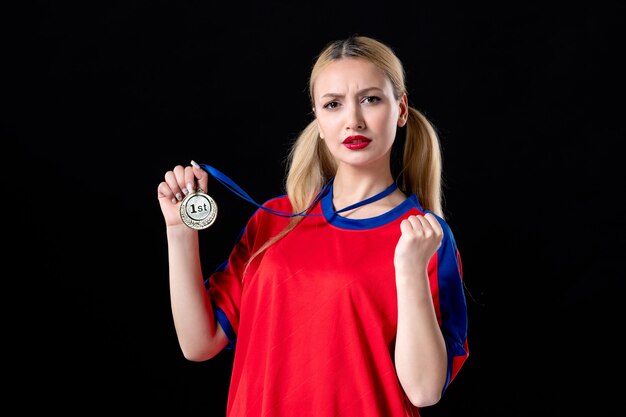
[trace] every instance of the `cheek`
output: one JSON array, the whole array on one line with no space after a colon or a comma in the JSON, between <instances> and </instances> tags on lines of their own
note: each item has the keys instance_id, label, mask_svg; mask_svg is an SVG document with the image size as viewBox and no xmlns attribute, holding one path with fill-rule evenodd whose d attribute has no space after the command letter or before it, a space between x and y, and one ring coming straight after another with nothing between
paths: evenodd
<instances>
[{"instance_id":1,"label":"cheek","mask_svg":"<svg viewBox=\"0 0 626 417\"><path fill-rule=\"evenodd\" d=\"M391 116L387 113L381 113L371 120L371 127L379 131L384 132L392 133L396 131L398 119Z\"/></svg>"},{"instance_id":2,"label":"cheek","mask_svg":"<svg viewBox=\"0 0 626 417\"><path fill-rule=\"evenodd\" d=\"M320 119L318 118L317 122L318 126L318 130L322 139L326 139L326 138L330 137L337 132L337 123L331 118L324 118Z\"/></svg>"}]
</instances>

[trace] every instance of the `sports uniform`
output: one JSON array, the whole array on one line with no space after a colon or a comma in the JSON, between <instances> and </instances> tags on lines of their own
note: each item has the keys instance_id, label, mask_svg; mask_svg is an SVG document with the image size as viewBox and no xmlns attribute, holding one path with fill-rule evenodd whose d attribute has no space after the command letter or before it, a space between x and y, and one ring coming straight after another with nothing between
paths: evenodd
<instances>
[{"instance_id":1,"label":"sports uniform","mask_svg":"<svg viewBox=\"0 0 626 417\"><path fill-rule=\"evenodd\" d=\"M246 269L246 262L257 249L286 226L290 220L259 209L252 215L226 262L208 277L206 283L218 322L229 338L229 347L235 350L227 407L227 417L338 417L342 416L375 417L418 416L419 412L406 398L395 372L394 349L397 326L397 297L394 267L394 251L401 234L400 223L410 215L425 213L414 194L385 214L367 219L349 219L336 214L333 207L331 186L297 227L254 259ZM443 219L438 218L444 232L442 244L429 263L428 271L433 301L448 351L447 387L467 358L467 312L463 288L461 261L451 230ZM265 206L273 210L291 213L291 206L286 195L269 200Z\"/></svg>"}]
</instances>

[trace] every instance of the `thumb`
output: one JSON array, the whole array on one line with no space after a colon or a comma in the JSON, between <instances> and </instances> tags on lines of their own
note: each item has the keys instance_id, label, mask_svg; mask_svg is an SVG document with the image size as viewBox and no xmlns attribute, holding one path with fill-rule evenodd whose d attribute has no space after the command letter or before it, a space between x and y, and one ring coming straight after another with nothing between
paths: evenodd
<instances>
[{"instance_id":1,"label":"thumb","mask_svg":"<svg viewBox=\"0 0 626 417\"><path fill-rule=\"evenodd\" d=\"M200 165L193 160L191 160L191 163L193 170L194 175L198 183L199 188L206 192L208 183L208 175L207 171L203 169Z\"/></svg>"}]
</instances>

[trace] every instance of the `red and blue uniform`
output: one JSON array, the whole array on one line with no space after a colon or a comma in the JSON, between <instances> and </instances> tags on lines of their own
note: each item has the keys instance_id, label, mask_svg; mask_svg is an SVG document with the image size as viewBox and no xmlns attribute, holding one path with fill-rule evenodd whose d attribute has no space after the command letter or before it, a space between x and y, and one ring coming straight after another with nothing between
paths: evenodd
<instances>
[{"instance_id":1,"label":"red and blue uniform","mask_svg":"<svg viewBox=\"0 0 626 417\"><path fill-rule=\"evenodd\" d=\"M365 219L349 219L334 213L331 187L297 227L258 256L245 268L251 255L287 225L290 220L259 209L252 215L226 262L207 278L207 285L218 322L229 338L229 347L235 349L227 407L227 417L352 417L395 417L418 416L420 411L407 400L397 377L394 364L394 350L397 327L397 297L394 266L394 251L401 234L400 222L409 216L425 214L414 194L381 216ZM467 334L467 310L463 287L461 260L452 232L444 220L438 217L444 232L442 244L428 265L430 286L437 317L446 343L448 359L447 387L468 357ZM265 206L276 211L291 212L291 206L286 195L267 201Z\"/></svg>"}]
</instances>

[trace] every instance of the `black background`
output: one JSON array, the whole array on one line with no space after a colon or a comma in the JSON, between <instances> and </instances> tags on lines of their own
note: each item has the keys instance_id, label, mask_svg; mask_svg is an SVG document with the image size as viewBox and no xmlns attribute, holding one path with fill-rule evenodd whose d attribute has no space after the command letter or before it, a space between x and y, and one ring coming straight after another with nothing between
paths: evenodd
<instances>
[{"instance_id":1,"label":"black background","mask_svg":"<svg viewBox=\"0 0 626 417\"><path fill-rule=\"evenodd\" d=\"M462 253L470 316L470 358L439 404L422 410L424 416L610 415L621 399L620 381L623 358L620 320L624 210L619 201L622 190L622 160L617 147L623 142L624 6L619 2L556 3L544 2L380 2L292 3L258 2L254 5L189 1L129 1L121 2L22 2L20 9L3 12L4 51L3 138L5 222L5 368L10 370L10 396L24 411L97 412L171 412L175 415L224 416L232 354L226 351L206 363L187 362L179 351L169 308L165 231L155 191L166 170L194 159L222 169L259 202L283 192L284 161L290 142L311 118L306 88L312 60L328 41L356 34L370 35L391 45L406 66L410 104L425 113L439 130L444 154L445 213ZM220 207L217 224L200 234L206 271L223 261L241 227L255 208L214 182L211 192Z\"/></svg>"}]
</instances>

